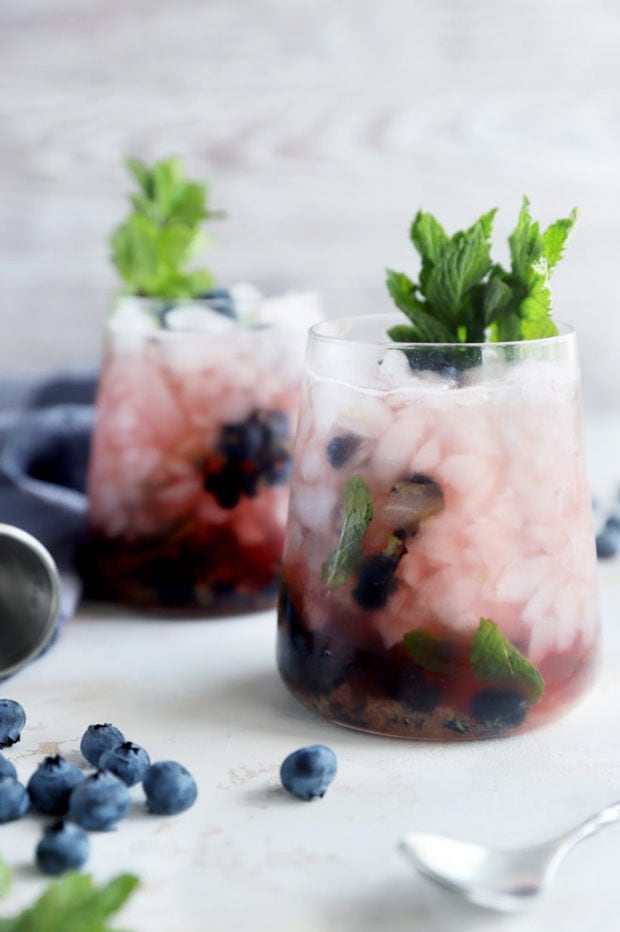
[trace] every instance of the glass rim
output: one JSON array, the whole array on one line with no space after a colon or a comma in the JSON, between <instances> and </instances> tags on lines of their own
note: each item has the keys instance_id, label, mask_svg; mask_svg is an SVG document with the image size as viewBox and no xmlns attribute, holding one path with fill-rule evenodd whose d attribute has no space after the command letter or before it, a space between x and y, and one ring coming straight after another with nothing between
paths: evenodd
<instances>
[{"instance_id":1,"label":"glass rim","mask_svg":"<svg viewBox=\"0 0 620 932\"><path fill-rule=\"evenodd\" d=\"M336 317L316 323L309 328L309 336L321 342L344 346L354 346L416 351L428 351L428 349L455 348L467 349L496 348L528 347L542 346L570 340L575 337L575 330L572 326L561 321L553 320L559 332L553 336L524 340L472 342L407 342L393 341L387 334L387 328L398 323L406 324L407 320L405 313L381 312L383 313L350 315L343 317ZM334 333L322 332L323 328L338 327L346 328L363 321L376 322L386 321L385 339L366 338L351 336L346 333Z\"/></svg>"}]
</instances>

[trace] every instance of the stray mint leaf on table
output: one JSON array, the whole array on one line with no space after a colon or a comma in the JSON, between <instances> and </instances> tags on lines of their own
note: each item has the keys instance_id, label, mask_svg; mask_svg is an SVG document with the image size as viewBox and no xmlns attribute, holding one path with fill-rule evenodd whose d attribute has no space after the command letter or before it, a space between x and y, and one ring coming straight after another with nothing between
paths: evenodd
<instances>
[{"instance_id":1,"label":"stray mint leaf on table","mask_svg":"<svg viewBox=\"0 0 620 932\"><path fill-rule=\"evenodd\" d=\"M12 878L12 874L11 870L4 860L0 857L0 898L5 896L8 894L11 884Z\"/></svg>"},{"instance_id":2,"label":"stray mint leaf on table","mask_svg":"<svg viewBox=\"0 0 620 932\"><path fill-rule=\"evenodd\" d=\"M344 486L342 496L342 527L339 541L322 568L322 579L331 590L344 585L349 577L356 569L362 558L362 543L365 532L373 516L372 496L362 477L357 474Z\"/></svg>"},{"instance_id":3,"label":"stray mint leaf on table","mask_svg":"<svg viewBox=\"0 0 620 932\"><path fill-rule=\"evenodd\" d=\"M518 685L532 703L538 701L544 692L545 682L537 667L526 658L502 633L497 625L490 619L481 618L478 629L473 638L470 659L472 670L476 679L483 681L510 681Z\"/></svg>"},{"instance_id":4,"label":"stray mint leaf on table","mask_svg":"<svg viewBox=\"0 0 620 932\"><path fill-rule=\"evenodd\" d=\"M50 884L34 904L14 918L0 920L0 932L113 932L113 927L108 924L108 918L122 907L138 885L138 878L130 874L122 874L101 886L96 885L90 875L69 871L61 879Z\"/></svg>"}]
</instances>

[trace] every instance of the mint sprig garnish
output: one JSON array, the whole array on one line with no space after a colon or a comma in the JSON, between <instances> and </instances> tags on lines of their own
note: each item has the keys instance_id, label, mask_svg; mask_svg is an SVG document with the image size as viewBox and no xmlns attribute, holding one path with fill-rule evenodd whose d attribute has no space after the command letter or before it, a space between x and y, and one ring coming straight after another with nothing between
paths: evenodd
<instances>
[{"instance_id":1,"label":"mint sprig garnish","mask_svg":"<svg viewBox=\"0 0 620 932\"><path fill-rule=\"evenodd\" d=\"M145 297L194 298L213 286L213 275L207 268L194 269L190 265L210 242L203 225L204 221L220 215L208 209L206 185L186 178L182 162L178 157L156 162L150 167L136 159L127 159L126 166L138 185L138 192L129 196L133 209L127 218L113 233L111 240L111 257L128 293Z\"/></svg>"},{"instance_id":2,"label":"mint sprig garnish","mask_svg":"<svg viewBox=\"0 0 620 932\"><path fill-rule=\"evenodd\" d=\"M50 884L34 904L15 917L0 919L0 932L113 932L113 927L108 924L108 918L123 906L138 884L138 878L130 874L121 874L102 886L96 885L90 875L69 871L61 879Z\"/></svg>"},{"instance_id":3,"label":"mint sprig garnish","mask_svg":"<svg viewBox=\"0 0 620 932\"><path fill-rule=\"evenodd\" d=\"M545 682L537 667L524 656L502 633L497 625L491 619L481 618L478 628L473 638L470 659L471 667L476 679L483 681L510 681L519 686L530 701L535 702L539 700L544 692Z\"/></svg>"},{"instance_id":4,"label":"mint sprig garnish","mask_svg":"<svg viewBox=\"0 0 620 932\"><path fill-rule=\"evenodd\" d=\"M362 543L365 532L373 516L372 496L362 477L357 474L347 482L342 491L342 526L338 543L322 567L322 580L331 590L344 585L351 574L355 571L362 559Z\"/></svg>"},{"instance_id":5,"label":"mint sprig garnish","mask_svg":"<svg viewBox=\"0 0 620 932\"><path fill-rule=\"evenodd\" d=\"M509 238L511 265L509 271L491 260L491 235L496 210L488 211L468 229L449 236L436 218L427 212L419 211L411 225L410 238L421 259L419 279L416 283L404 273L387 269L387 288L395 304L409 318L409 324L398 325L387 332L397 342L440 342L444 343L529 340L556 335L557 331L552 315L549 279L552 270L562 256L566 240L576 220L576 209L567 218L558 220L542 232L538 223L532 221L528 199L524 197L516 228Z\"/></svg>"}]
</instances>

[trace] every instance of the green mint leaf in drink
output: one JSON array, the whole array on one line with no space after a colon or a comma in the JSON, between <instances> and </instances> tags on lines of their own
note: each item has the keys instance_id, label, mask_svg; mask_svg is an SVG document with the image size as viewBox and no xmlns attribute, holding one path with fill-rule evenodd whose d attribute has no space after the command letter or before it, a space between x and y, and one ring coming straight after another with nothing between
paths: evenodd
<instances>
[{"instance_id":1,"label":"green mint leaf in drink","mask_svg":"<svg viewBox=\"0 0 620 932\"><path fill-rule=\"evenodd\" d=\"M413 662L419 666L434 672L451 674L456 672L458 668L458 663L456 658L453 644L446 640L439 639L420 629L415 629L405 633L404 638L405 647Z\"/></svg>"},{"instance_id":2,"label":"green mint leaf in drink","mask_svg":"<svg viewBox=\"0 0 620 932\"><path fill-rule=\"evenodd\" d=\"M362 557L362 543L364 535L373 515L372 496L362 477L356 474L344 487L342 494L342 526L338 543L322 567L322 579L331 590L343 585L360 564Z\"/></svg>"},{"instance_id":3,"label":"green mint leaf in drink","mask_svg":"<svg viewBox=\"0 0 620 932\"><path fill-rule=\"evenodd\" d=\"M524 197L517 224L509 239L511 267L507 270L491 260L491 238L496 209L490 210L467 229L449 236L437 219L427 212L419 211L411 225L410 238L421 259L419 279L416 283L404 273L387 270L387 287L393 301L410 322L390 328L388 335L396 342L446 343L531 340L557 335L557 328L553 320L549 282L550 273L562 256L567 238L576 220L576 211L552 224L543 232L531 216L528 199Z\"/></svg>"},{"instance_id":4,"label":"green mint leaf in drink","mask_svg":"<svg viewBox=\"0 0 620 932\"><path fill-rule=\"evenodd\" d=\"M100 886L95 884L91 876L73 871L67 873L60 879L50 884L32 906L26 909L17 916L9 919L0 920L0 932L70 932L112 932L112 927L108 923L108 918L122 907L138 885L138 878L130 874L123 874Z\"/></svg>"},{"instance_id":5,"label":"green mint leaf in drink","mask_svg":"<svg viewBox=\"0 0 620 932\"><path fill-rule=\"evenodd\" d=\"M207 206L207 186L187 179L180 159L172 158L154 163L151 167L135 159L128 159L127 167L138 186L138 192L130 196L132 210L126 219L113 233L111 239L112 260L123 282L127 293L148 297L193 298L207 290L214 284L210 270L193 268L193 263L209 243L209 238L204 228L204 222L217 216Z\"/></svg>"},{"instance_id":6,"label":"green mint leaf in drink","mask_svg":"<svg viewBox=\"0 0 620 932\"><path fill-rule=\"evenodd\" d=\"M531 702L536 702L542 697L545 685L544 680L537 667L526 658L502 633L497 625L490 619L481 618L478 628L473 638L470 659L472 670L476 679L483 681L510 681L519 687Z\"/></svg>"}]
</instances>

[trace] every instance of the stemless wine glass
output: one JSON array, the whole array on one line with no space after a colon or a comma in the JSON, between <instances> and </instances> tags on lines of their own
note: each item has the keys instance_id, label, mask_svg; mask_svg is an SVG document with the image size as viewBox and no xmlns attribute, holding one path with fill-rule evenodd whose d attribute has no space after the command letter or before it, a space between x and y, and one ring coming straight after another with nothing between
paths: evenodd
<instances>
[{"instance_id":1,"label":"stemless wine glass","mask_svg":"<svg viewBox=\"0 0 620 932\"><path fill-rule=\"evenodd\" d=\"M289 489L290 450L297 417L299 388L308 325L321 317L314 295L290 294L244 308L242 320L230 315L230 300L167 301L126 297L117 300L106 326L106 343L97 399L97 414L88 480L89 535L84 562L91 592L143 608L218 613L261 609L274 603L277 592Z\"/></svg>"},{"instance_id":2,"label":"stemless wine glass","mask_svg":"<svg viewBox=\"0 0 620 932\"><path fill-rule=\"evenodd\" d=\"M556 337L524 342L444 345L392 343L385 333L398 320L383 314L325 322L311 328L294 460L289 518L284 555L278 631L278 665L285 684L300 701L334 722L373 733L442 741L484 738L530 729L562 713L592 682L599 652L599 610L591 501L584 467L578 366L574 332L565 326Z\"/></svg>"}]
</instances>

